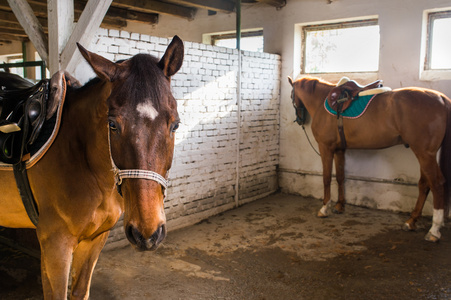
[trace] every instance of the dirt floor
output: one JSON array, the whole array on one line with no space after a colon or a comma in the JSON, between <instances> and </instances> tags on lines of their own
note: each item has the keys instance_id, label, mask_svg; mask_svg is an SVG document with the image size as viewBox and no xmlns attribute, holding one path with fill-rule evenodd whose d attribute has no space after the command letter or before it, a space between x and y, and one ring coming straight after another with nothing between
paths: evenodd
<instances>
[{"instance_id":1,"label":"dirt floor","mask_svg":"<svg viewBox=\"0 0 451 300\"><path fill-rule=\"evenodd\" d=\"M333 215L326 219L317 219L316 214L322 202L310 198L281 194L276 194L208 219L196 225L180 230L170 232L164 244L155 252L136 252L131 246L102 253L94 274L91 290L91 299L427 299L451 299L451 230L449 225L442 229L442 239L437 245L422 240L431 223L431 218L421 218L417 232L404 232L400 228L409 215L372 210L348 205L344 215ZM39 272L39 261L21 252L0 247L0 299L42 299Z\"/></svg>"}]
</instances>

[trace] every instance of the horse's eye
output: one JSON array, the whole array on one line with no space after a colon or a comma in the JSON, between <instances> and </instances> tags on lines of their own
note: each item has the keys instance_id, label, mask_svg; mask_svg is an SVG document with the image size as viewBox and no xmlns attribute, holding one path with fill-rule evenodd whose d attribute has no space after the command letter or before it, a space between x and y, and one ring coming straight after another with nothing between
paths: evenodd
<instances>
[{"instance_id":1,"label":"horse's eye","mask_svg":"<svg viewBox=\"0 0 451 300\"><path fill-rule=\"evenodd\" d=\"M175 122L177 123L173 123L171 127L171 132L175 132L179 127L180 122Z\"/></svg>"},{"instance_id":2,"label":"horse's eye","mask_svg":"<svg viewBox=\"0 0 451 300\"><path fill-rule=\"evenodd\" d=\"M117 127L115 123L115 122L110 120L109 122L109 126L110 130L115 131L117 131Z\"/></svg>"}]
</instances>

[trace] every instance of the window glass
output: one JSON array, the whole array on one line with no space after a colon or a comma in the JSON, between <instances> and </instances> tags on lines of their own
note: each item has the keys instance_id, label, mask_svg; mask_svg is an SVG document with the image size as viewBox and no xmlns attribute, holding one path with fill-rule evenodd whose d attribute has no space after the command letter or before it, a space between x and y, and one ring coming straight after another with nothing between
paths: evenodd
<instances>
[{"instance_id":1,"label":"window glass","mask_svg":"<svg viewBox=\"0 0 451 300\"><path fill-rule=\"evenodd\" d=\"M380 42L379 27L376 20L371 21L353 22L337 24L306 26L303 28L304 40L304 63L303 68L305 73L327 73L350 72L373 72L378 70L379 62L379 46Z\"/></svg>"},{"instance_id":2,"label":"window glass","mask_svg":"<svg viewBox=\"0 0 451 300\"><path fill-rule=\"evenodd\" d=\"M426 68L429 69L435 69L440 70L447 69L451 69L451 56L450 52L451 46L451 11L447 11L449 12L433 13L429 15L429 37L428 62Z\"/></svg>"},{"instance_id":3,"label":"window glass","mask_svg":"<svg viewBox=\"0 0 451 300\"><path fill-rule=\"evenodd\" d=\"M263 47L264 43L263 36L263 30L257 31L241 32L240 49L243 50L258 52L263 52ZM223 34L221 35L212 35L212 44L218 46L230 48L236 48L236 34Z\"/></svg>"}]
</instances>

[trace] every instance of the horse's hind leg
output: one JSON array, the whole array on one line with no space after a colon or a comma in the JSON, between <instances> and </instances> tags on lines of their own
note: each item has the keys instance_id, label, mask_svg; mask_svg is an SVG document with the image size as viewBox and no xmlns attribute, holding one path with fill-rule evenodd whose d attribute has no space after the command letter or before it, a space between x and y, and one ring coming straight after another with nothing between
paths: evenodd
<instances>
[{"instance_id":1,"label":"horse's hind leg","mask_svg":"<svg viewBox=\"0 0 451 300\"><path fill-rule=\"evenodd\" d=\"M440 228L444 225L444 208L445 204L444 199L444 185L445 181L444 177L441 172L437 162L435 155L432 155L424 157L419 156L419 160L421 169L433 194L433 203L434 209L432 221L433 224L425 238L425 239L429 241L436 242L441 238Z\"/></svg>"},{"instance_id":2,"label":"horse's hind leg","mask_svg":"<svg viewBox=\"0 0 451 300\"><path fill-rule=\"evenodd\" d=\"M335 153L336 178L338 185L338 200L333 210L334 213L336 213L340 214L344 212L345 200L344 190L345 172L345 151L341 150L340 150Z\"/></svg>"},{"instance_id":3,"label":"horse's hind leg","mask_svg":"<svg viewBox=\"0 0 451 300\"><path fill-rule=\"evenodd\" d=\"M89 299L89 292L93 271L101 251L103 248L108 237L109 231L105 232L93 239L82 240L74 252L71 275L72 275L72 283L70 299Z\"/></svg>"},{"instance_id":4,"label":"horse's hind leg","mask_svg":"<svg viewBox=\"0 0 451 300\"><path fill-rule=\"evenodd\" d=\"M330 197L331 193L330 192L332 172L333 156L333 152L323 145L320 144L319 147L321 155L322 162L323 168L323 185L324 191L323 206L318 213L318 217L327 217L330 204Z\"/></svg>"},{"instance_id":5,"label":"horse's hind leg","mask_svg":"<svg viewBox=\"0 0 451 300\"><path fill-rule=\"evenodd\" d=\"M412 211L410 219L406 221L403 225L403 230L408 231L415 230L416 228L416 222L421 215L425 202L430 190L423 172L421 172L421 176L418 185L419 190L419 194L414 210Z\"/></svg>"}]
</instances>

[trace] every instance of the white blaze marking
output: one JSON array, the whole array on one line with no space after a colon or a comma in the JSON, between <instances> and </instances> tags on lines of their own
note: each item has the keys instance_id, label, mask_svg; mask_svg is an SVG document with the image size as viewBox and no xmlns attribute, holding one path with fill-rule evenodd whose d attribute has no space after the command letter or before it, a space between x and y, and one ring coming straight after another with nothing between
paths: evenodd
<instances>
[{"instance_id":1,"label":"white blaze marking","mask_svg":"<svg viewBox=\"0 0 451 300\"><path fill-rule=\"evenodd\" d=\"M150 101L149 101L142 103L138 104L136 108L140 116L143 117L149 118L150 120L154 120L158 115L158 111L155 109Z\"/></svg>"}]
</instances>

